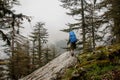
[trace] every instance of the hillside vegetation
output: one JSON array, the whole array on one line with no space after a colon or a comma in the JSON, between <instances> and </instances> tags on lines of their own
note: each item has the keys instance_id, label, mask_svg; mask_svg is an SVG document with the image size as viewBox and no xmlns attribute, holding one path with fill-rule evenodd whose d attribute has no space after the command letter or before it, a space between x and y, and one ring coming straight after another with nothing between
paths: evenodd
<instances>
[{"instance_id":1,"label":"hillside vegetation","mask_svg":"<svg viewBox=\"0 0 120 80\"><path fill-rule=\"evenodd\" d=\"M101 46L97 47L95 51L93 52L86 52L79 55L78 54L78 59L81 61L79 62L73 67L71 67L67 69L66 70L61 80L120 80L120 44L115 44L117 45L105 46Z\"/></svg>"}]
</instances>

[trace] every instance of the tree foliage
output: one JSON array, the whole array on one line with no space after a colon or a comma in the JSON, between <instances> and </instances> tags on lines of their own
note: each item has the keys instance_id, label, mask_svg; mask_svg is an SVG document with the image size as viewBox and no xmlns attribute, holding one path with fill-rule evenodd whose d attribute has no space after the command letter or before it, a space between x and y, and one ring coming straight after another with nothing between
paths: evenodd
<instances>
[{"instance_id":1,"label":"tree foliage","mask_svg":"<svg viewBox=\"0 0 120 80\"><path fill-rule=\"evenodd\" d=\"M48 43L47 42L48 34L47 30L44 26L45 24L41 22L40 22L36 23L36 25L34 27L34 29L32 33L31 34L33 35L29 36L32 38L33 44L33 48L32 46L33 50L33 54L32 52L33 56L33 60L34 66L35 64L41 66L43 65L42 60L42 56L43 50L42 50L44 46L44 44ZM37 63L35 62L34 61L37 61Z\"/></svg>"},{"instance_id":2,"label":"tree foliage","mask_svg":"<svg viewBox=\"0 0 120 80\"><path fill-rule=\"evenodd\" d=\"M98 11L96 7L97 1L98 0L92 0L94 1L90 0L89 1L87 0L73 0L75 1L71 0L59 0L63 3L62 6L63 7L69 10L69 12L67 12L67 14L74 17L74 19L78 22L71 24L68 25L68 26L73 29L79 29L79 33L81 37L82 35L82 39L79 40L82 40L78 43L81 43L81 41L83 45L83 49L87 49L88 48L87 44L89 43L92 44L88 46L91 47L93 49L95 48L96 44L96 42L102 38L103 37L98 34L98 29L102 22L100 21L102 20L98 14L97 15ZM63 31L65 31L64 29Z\"/></svg>"},{"instance_id":3,"label":"tree foliage","mask_svg":"<svg viewBox=\"0 0 120 80\"><path fill-rule=\"evenodd\" d=\"M120 32L119 34L120 28L120 24L119 26L120 22L120 11L119 7L120 9L119 3L120 5L120 0L102 0L99 5L100 9L106 9L106 10L102 16L104 20L106 19L107 20L109 25L108 24L112 37L115 38L115 42L119 43L120 41Z\"/></svg>"},{"instance_id":4,"label":"tree foliage","mask_svg":"<svg viewBox=\"0 0 120 80\"><path fill-rule=\"evenodd\" d=\"M21 45L17 45L17 47L14 52L14 56L11 56L9 60L8 68L9 74L10 79L17 80L27 75L31 72L30 67L31 67L30 64L30 57L22 47Z\"/></svg>"},{"instance_id":5,"label":"tree foliage","mask_svg":"<svg viewBox=\"0 0 120 80\"><path fill-rule=\"evenodd\" d=\"M4 80L5 73L4 72L3 73L4 69L3 67L0 67L0 80Z\"/></svg>"},{"instance_id":6,"label":"tree foliage","mask_svg":"<svg viewBox=\"0 0 120 80\"><path fill-rule=\"evenodd\" d=\"M119 3L120 1L118 0L88 0L90 1L86 0L60 0L62 3L62 7L67 9L68 10L67 14L71 16L73 16L73 17L77 22L78 23L74 23L67 26L74 28L72 29L79 29L80 31L80 33L78 34L82 35L82 39L80 39L84 47L85 44L86 48L88 46L94 49L95 49L95 47L99 42L106 43L106 42L109 43L108 40L108 38L109 40L111 36L112 38L110 39L116 39L116 42L119 42L120 40L119 35L120 37L119 30L120 30L119 27L120 20L119 15L119 6L120 8ZM61 30L64 31L70 31L67 29L63 29L65 30ZM89 44L91 45L88 45Z\"/></svg>"},{"instance_id":7,"label":"tree foliage","mask_svg":"<svg viewBox=\"0 0 120 80\"><path fill-rule=\"evenodd\" d=\"M17 80L19 78L26 75L26 70L24 69L29 62L24 63L24 61L22 62L21 60L23 59L19 56L24 56L24 60L26 58L26 60L30 60L29 59L25 57L30 57L27 55L28 56L24 55L23 54L27 53L21 50L17 51L19 50L16 50L16 47L14 51L13 49L15 47L14 44L14 41L15 43L14 39L16 31L16 29L19 29L20 25L21 25L23 20L26 19L29 21L30 21L30 19L28 16L21 14L23 13L16 14L14 9L13 11L13 7L16 5L19 5L20 4L18 0L0 0L0 34L2 35L2 39L7 42L7 44L11 46L12 48L11 47L12 53L12 57L11 54L11 53L9 50L10 56L9 55L10 59L10 64L8 65L10 78L13 79ZM9 33L10 37L9 35L8 37L8 33L3 32L7 29L7 31L11 30L10 32L12 33ZM23 71L19 71L22 70L22 66L24 70ZM29 69L28 67L25 69ZM13 56L14 53L15 56ZM20 60L20 65L19 63ZM21 65L24 64L23 66Z\"/></svg>"},{"instance_id":8,"label":"tree foliage","mask_svg":"<svg viewBox=\"0 0 120 80\"><path fill-rule=\"evenodd\" d=\"M14 10L11 9L15 6L13 5L18 5L19 3L19 1L17 0L0 0L0 33L2 34L3 40L7 42L8 45L10 45L10 40L7 36L3 31L2 29L11 28L14 30L15 28L14 29L15 26L20 27L21 21L25 18L29 21L30 21L29 17L25 15L21 14L23 13L17 14L16 15Z\"/></svg>"}]
</instances>

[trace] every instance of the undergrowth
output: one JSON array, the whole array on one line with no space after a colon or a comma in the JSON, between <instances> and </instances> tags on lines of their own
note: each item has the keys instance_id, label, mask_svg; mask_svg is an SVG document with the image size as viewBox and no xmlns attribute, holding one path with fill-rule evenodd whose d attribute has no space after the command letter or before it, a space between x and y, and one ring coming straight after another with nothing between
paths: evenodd
<instances>
[{"instance_id":1,"label":"undergrowth","mask_svg":"<svg viewBox=\"0 0 120 80\"><path fill-rule=\"evenodd\" d=\"M76 66L73 67L66 70L62 78L62 80L117 80L117 76L119 78L118 76L120 76L120 46L118 43L117 45L107 46L101 46L96 48L95 52L89 52L83 53L78 56L78 58L80 61L80 63L77 63Z\"/></svg>"}]
</instances>

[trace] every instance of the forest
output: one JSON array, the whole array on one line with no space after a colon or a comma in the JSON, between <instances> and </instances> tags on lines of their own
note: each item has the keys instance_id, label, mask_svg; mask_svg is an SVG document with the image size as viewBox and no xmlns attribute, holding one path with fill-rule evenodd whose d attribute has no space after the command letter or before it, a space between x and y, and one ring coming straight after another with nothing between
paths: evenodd
<instances>
[{"instance_id":1,"label":"forest","mask_svg":"<svg viewBox=\"0 0 120 80\"><path fill-rule=\"evenodd\" d=\"M77 44L77 56L78 62L74 65L66 69L63 74L62 74L54 80L109 80L119 80L120 74L120 20L120 0L57 0L62 3L61 4L60 6L66 10L66 14L71 17L76 21L68 23L67 24L68 28L63 28L65 29L59 30L65 33L69 33L70 30L72 30L78 35L77 38L78 40L76 44ZM14 8L16 6L20 6L20 0L0 0L0 40L4 42L5 44L0 43L4 48L4 52L7 56L8 57L4 59L0 59L0 80L17 80L26 76L38 69L44 66L52 60L53 60L61 55L61 51L63 53L69 51L69 47L65 46L63 46L59 49L54 45L53 44L49 46L47 43L50 41L48 41L49 35L48 31L45 27L45 22L40 21L35 24L32 31L29 35L29 37L25 37L24 35L21 35L20 31L22 27L21 25L26 21L26 22L31 23L32 19L31 16L20 13L16 14ZM3 52L0 52L0 56L1 54ZM65 40L66 42L69 40ZM60 45L62 42L58 44ZM64 49L63 51L61 50Z\"/></svg>"}]
</instances>

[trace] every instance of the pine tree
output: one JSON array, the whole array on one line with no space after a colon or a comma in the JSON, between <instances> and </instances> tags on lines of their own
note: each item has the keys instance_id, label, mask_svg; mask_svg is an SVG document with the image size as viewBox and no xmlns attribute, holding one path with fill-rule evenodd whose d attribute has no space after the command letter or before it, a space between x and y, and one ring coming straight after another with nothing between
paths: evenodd
<instances>
[{"instance_id":1,"label":"pine tree","mask_svg":"<svg viewBox=\"0 0 120 80\"><path fill-rule=\"evenodd\" d=\"M35 65L35 58L36 60L35 56L36 58L35 53L36 53L35 48L35 44L36 38L35 40L33 36L29 36L33 38L34 39L30 41L32 41L32 52L31 50L32 54L31 56L32 60L32 70L33 72L36 68L35 67L36 63Z\"/></svg>"},{"instance_id":2,"label":"pine tree","mask_svg":"<svg viewBox=\"0 0 120 80\"><path fill-rule=\"evenodd\" d=\"M43 56L42 61L43 59L43 65L47 64L51 59L51 56L50 51L51 51L49 47L48 46L46 47L43 49L42 48L43 52Z\"/></svg>"},{"instance_id":3,"label":"pine tree","mask_svg":"<svg viewBox=\"0 0 120 80\"><path fill-rule=\"evenodd\" d=\"M54 59L56 56L57 58L57 56L59 52L55 45L51 45L50 47L52 58L50 59Z\"/></svg>"},{"instance_id":4,"label":"pine tree","mask_svg":"<svg viewBox=\"0 0 120 80\"><path fill-rule=\"evenodd\" d=\"M14 56L11 56L9 60L8 68L9 74L10 79L17 80L27 75L31 72L30 69L30 57L26 52L26 48L19 44L18 43L14 51Z\"/></svg>"},{"instance_id":5,"label":"pine tree","mask_svg":"<svg viewBox=\"0 0 120 80\"><path fill-rule=\"evenodd\" d=\"M84 11L84 4L83 0L79 1L81 0L59 0L64 4L62 6L70 11L71 12L67 13L68 15L77 16L82 16L81 19L83 21L79 21L77 24L78 27L79 25L79 28L81 24L82 25L81 29L82 27L82 37L83 35L82 39L83 45L83 49L85 49L85 41L86 43L85 34L86 36L85 29L85 24ZM75 25L73 26L72 27L76 26L76 24L72 24Z\"/></svg>"},{"instance_id":6,"label":"pine tree","mask_svg":"<svg viewBox=\"0 0 120 80\"><path fill-rule=\"evenodd\" d=\"M32 33L31 38L33 38L33 42L34 40L33 45L37 45L35 46L33 46L33 56L34 54L33 60L35 61L34 57L36 57L37 58L38 56L38 59L36 60L40 63L36 63L40 65L38 66L42 66L43 64L41 59L42 57L42 52L43 54L42 49L45 43L47 43L48 34L47 29L44 28L44 26L45 24L41 22L38 22L34 27L34 31ZM36 55L37 56L35 56L35 55Z\"/></svg>"},{"instance_id":7,"label":"pine tree","mask_svg":"<svg viewBox=\"0 0 120 80\"><path fill-rule=\"evenodd\" d=\"M17 14L14 12L16 11L11 9L15 6L13 5L19 5L19 1L17 0L0 0L0 34L2 34L2 36L3 40L7 42L8 45L10 45L11 49L10 51L12 51L12 56L10 55L13 59L14 55L14 51L15 53L14 48L15 50L14 45L14 44L15 40L14 42L15 32L17 28L19 28L24 18L25 18L29 21L30 21L29 17L20 13L21 14ZM12 30L10 34L11 34L9 38L8 35L3 32L3 30L6 30L4 29L11 30ZM16 75L15 74L15 70L14 72L15 69L15 66L13 62L11 65L12 67L12 71L13 69L12 74Z\"/></svg>"},{"instance_id":8,"label":"pine tree","mask_svg":"<svg viewBox=\"0 0 120 80\"><path fill-rule=\"evenodd\" d=\"M29 17L20 13L21 14L14 14L16 13L12 10L11 10L14 6L15 5L19 5L19 1L17 0L0 0L0 27L1 31L0 29L0 34L2 34L3 38L3 40L7 42L8 45L10 45L10 39L6 36L8 35L4 34L3 30L1 29L12 28L12 33L13 31L11 39L12 37L13 39L13 37L15 33L14 34L15 28L15 26L19 27L21 23L21 22L23 19L24 18L28 19L28 21L30 21ZM13 41L14 42L13 40L11 45L13 45Z\"/></svg>"},{"instance_id":9,"label":"pine tree","mask_svg":"<svg viewBox=\"0 0 120 80\"><path fill-rule=\"evenodd\" d=\"M74 17L77 22L78 23L69 24L69 27L72 27L73 29L77 29L81 30L79 31L80 37L82 34L82 39L79 40L83 40L78 43L82 44L81 43L83 44L83 48L84 50L89 48L89 47L94 50L96 45L96 42L102 38L103 37L98 34L98 30L102 22L102 18L101 20L99 15L96 14L100 12L98 12L98 7L95 6L97 6L96 4L98 3L97 0L88 0L90 1L86 0L60 0L63 4L62 6L70 11L66 13L71 16L75 16ZM64 30L61 31L68 31L64 29ZM90 44L88 47L87 44Z\"/></svg>"},{"instance_id":10,"label":"pine tree","mask_svg":"<svg viewBox=\"0 0 120 80\"><path fill-rule=\"evenodd\" d=\"M101 1L101 3L99 5L100 9L103 8L105 8L107 10L105 11L104 12L103 16L102 16L104 20L107 20L106 24L108 24L107 28L110 29L111 38L114 38L115 39L114 44L115 42L118 43L120 42L120 32L119 34L120 28L120 11L119 7L120 9L119 3L120 5L120 0L105 0Z\"/></svg>"},{"instance_id":11,"label":"pine tree","mask_svg":"<svg viewBox=\"0 0 120 80\"><path fill-rule=\"evenodd\" d=\"M3 71L4 71L4 68L0 66L0 80L4 80L4 77L5 75Z\"/></svg>"}]
</instances>

